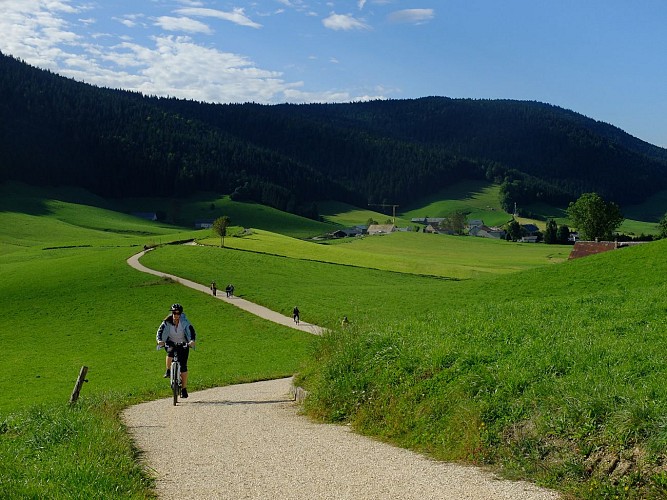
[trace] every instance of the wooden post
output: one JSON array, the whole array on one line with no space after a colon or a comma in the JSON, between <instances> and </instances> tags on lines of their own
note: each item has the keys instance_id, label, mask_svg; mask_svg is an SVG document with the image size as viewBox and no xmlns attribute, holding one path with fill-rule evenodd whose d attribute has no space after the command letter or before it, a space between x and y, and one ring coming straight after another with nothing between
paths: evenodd
<instances>
[{"instance_id":1,"label":"wooden post","mask_svg":"<svg viewBox=\"0 0 667 500\"><path fill-rule=\"evenodd\" d=\"M88 382L85 378L88 370L88 366L82 366L78 377L72 393L69 402L70 404L74 404L78 399L80 391L82 387L83 382Z\"/></svg>"}]
</instances>

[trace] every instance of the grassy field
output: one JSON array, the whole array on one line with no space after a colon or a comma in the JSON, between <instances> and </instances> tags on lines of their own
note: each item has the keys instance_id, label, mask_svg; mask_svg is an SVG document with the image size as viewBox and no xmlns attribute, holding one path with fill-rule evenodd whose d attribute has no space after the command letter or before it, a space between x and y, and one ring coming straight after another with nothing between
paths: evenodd
<instances>
[{"instance_id":1,"label":"grassy field","mask_svg":"<svg viewBox=\"0 0 667 500\"><path fill-rule=\"evenodd\" d=\"M568 258L572 246L523 244L482 238L472 238L409 232L399 232L387 235L339 240L335 245L317 244L288 237L280 234L263 231L254 231L247 236L226 238L225 247L229 248L302 259L414 274L431 275L455 279L467 279L485 275L505 273L563 261ZM220 239L212 236L198 239L200 243L213 246L220 246Z\"/></svg>"},{"instance_id":2,"label":"grassy field","mask_svg":"<svg viewBox=\"0 0 667 500\"><path fill-rule=\"evenodd\" d=\"M359 431L445 459L495 465L512 477L526 477L581 498L667 498L665 414L667 410L664 316L667 312L664 241L565 263L569 247L522 245L479 239L405 233L322 246L267 231L281 227L280 213L246 237L227 237L224 250L210 232L145 221L114 212L104 201L75 190L60 190L47 197L40 189L3 187L0 207L0 296L11 315L10 327L0 333L12 372L7 397L0 402L0 460L4 465L0 494L4 498L47 497L150 498L152 480L140 466L118 415L126 405L169 394L161 375L164 355L154 350L154 332L172 302L183 303L199 334L199 348L192 355L191 389L300 373L301 382L311 391L309 414L328 421L347 422ZM143 246L195 237L207 246L162 246L143 257L142 263L204 283L233 284L240 295L286 314L297 304L305 320L332 327L334 334L316 338L256 319L209 296L131 269L124 261ZM90 367L81 402L72 409L65 405L81 365ZM285 215L289 236L312 234L312 221ZM346 330L337 328L344 314L352 321ZM204 195L199 209L205 210L211 198Z\"/></svg>"}]
</instances>

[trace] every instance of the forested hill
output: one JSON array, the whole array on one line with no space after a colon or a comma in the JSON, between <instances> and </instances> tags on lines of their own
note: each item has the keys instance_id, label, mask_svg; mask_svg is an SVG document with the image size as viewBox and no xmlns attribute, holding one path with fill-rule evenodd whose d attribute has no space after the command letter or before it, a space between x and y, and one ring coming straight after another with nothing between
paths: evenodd
<instances>
[{"instance_id":1,"label":"forested hill","mask_svg":"<svg viewBox=\"0 0 667 500\"><path fill-rule=\"evenodd\" d=\"M667 188L667 151L639 140L617 128L548 104L521 101L453 99L441 97L342 104L278 105L237 104L221 105L143 96L132 92L103 89L69 80L0 54L0 172L4 178L42 184L75 184L107 196L172 195L204 189L233 194L236 199L249 199L312 217L316 200L335 199L361 205L374 201L404 204L465 178L486 178L503 182L503 201L506 207L541 200L563 205L584 192L594 191L621 204L640 201L656 191Z\"/></svg>"}]
</instances>

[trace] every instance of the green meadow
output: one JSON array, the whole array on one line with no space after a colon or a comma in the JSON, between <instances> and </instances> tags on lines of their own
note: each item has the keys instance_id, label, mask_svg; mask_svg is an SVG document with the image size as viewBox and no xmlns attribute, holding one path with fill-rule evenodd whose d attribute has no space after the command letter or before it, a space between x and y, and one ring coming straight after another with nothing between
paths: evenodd
<instances>
[{"instance_id":1,"label":"green meadow","mask_svg":"<svg viewBox=\"0 0 667 500\"><path fill-rule=\"evenodd\" d=\"M481 219L487 226L500 226L511 220L511 216L502 210L499 203L500 186L483 181L474 181L470 180L458 183L420 201L418 205L408 207L400 214L406 219L429 217L444 217L458 211L468 213L468 220Z\"/></svg>"},{"instance_id":2,"label":"green meadow","mask_svg":"<svg viewBox=\"0 0 667 500\"><path fill-rule=\"evenodd\" d=\"M76 190L42 190L7 184L0 191L0 295L10 322L0 335L12 374L0 407L0 460L5 466L0 484L2 498L151 498L152 478L142 466L118 415L129 404L170 395L162 375L165 355L155 350L155 330L173 302L182 302L198 333L198 349L192 354L190 388L195 389L297 374L299 383L311 391L305 409L313 418L351 425L355 430L442 459L489 465L509 477L524 478L555 488L574 498L667 498L667 424L665 329L667 287L664 283L666 240L568 262L569 247L519 244L471 238L409 233L355 239L330 245L301 240L349 224L367 211L347 215L342 210L328 222L320 223L206 194L178 204L153 200L106 201ZM297 304L304 320L331 328L331 333L319 338L269 323L171 281L134 271L125 262L145 245L158 245L141 259L143 264L203 283L234 284L238 295L286 314ZM228 215L235 210L224 249L211 231L190 229L205 214ZM472 185L455 193L445 207L478 201L480 217L487 221L485 188ZM81 365L90 367L80 401L71 408L66 403ZM145 221L117 211L122 204L124 212L165 210L172 224ZM194 238L200 246L167 245ZM351 319L348 327L340 329L342 315Z\"/></svg>"}]
</instances>

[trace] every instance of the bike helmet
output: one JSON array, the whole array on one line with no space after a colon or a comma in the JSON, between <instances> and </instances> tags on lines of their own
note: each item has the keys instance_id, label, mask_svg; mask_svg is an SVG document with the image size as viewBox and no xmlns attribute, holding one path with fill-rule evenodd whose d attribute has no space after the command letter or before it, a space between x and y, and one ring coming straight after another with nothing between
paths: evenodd
<instances>
[{"instance_id":1,"label":"bike helmet","mask_svg":"<svg viewBox=\"0 0 667 500\"><path fill-rule=\"evenodd\" d=\"M183 311L183 307L180 303L176 303L171 306L171 311L173 312L177 312L182 313Z\"/></svg>"}]
</instances>

